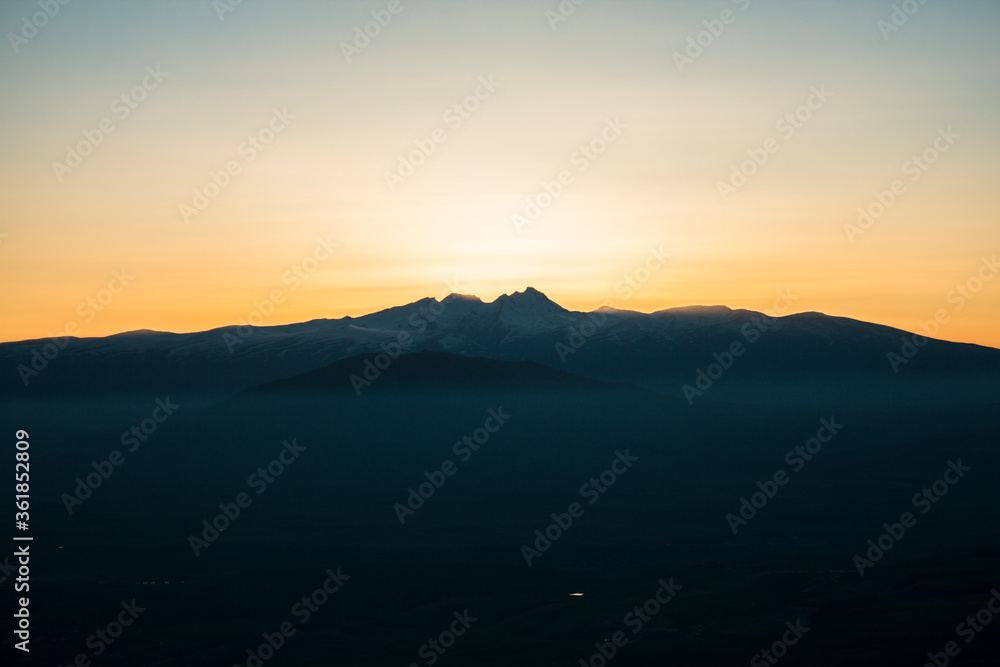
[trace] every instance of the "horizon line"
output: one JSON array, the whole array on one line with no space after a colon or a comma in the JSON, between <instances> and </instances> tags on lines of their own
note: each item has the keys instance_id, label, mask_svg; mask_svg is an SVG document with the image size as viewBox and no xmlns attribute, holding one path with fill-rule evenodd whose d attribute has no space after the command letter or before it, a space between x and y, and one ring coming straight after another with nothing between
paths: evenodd
<instances>
[{"instance_id":1,"label":"horizon line","mask_svg":"<svg viewBox=\"0 0 1000 667\"><path fill-rule=\"evenodd\" d=\"M744 312L764 315L775 320L793 316L813 314L828 318L842 319L887 328L933 340L962 345L972 345L983 348L1000 350L1000 348L980 343L927 336L895 326L843 315L836 315L814 310L805 310L772 315L764 310L734 307L723 304L692 304L681 306L673 306L648 312L615 307L607 303L589 311L567 309L550 298L543 292L529 285L522 290L501 294L491 301L484 301L478 295L453 292L440 299L432 296L426 296L411 302L364 313L360 315L343 315L339 317L322 317L269 324L231 323L205 329L196 329L185 331L171 331L147 328L129 329L103 335L83 336L68 334L9 340L0 340L0 345L27 343L50 340L94 340L131 335L164 335L179 336L192 335L248 326L254 329L269 329L299 325L322 321L332 322L362 318L428 301L441 303L453 297L473 299L484 305L492 305L506 297L535 293L567 312L584 315L608 309L621 313L648 317L672 311L724 309L732 313Z\"/></svg>"}]
</instances>

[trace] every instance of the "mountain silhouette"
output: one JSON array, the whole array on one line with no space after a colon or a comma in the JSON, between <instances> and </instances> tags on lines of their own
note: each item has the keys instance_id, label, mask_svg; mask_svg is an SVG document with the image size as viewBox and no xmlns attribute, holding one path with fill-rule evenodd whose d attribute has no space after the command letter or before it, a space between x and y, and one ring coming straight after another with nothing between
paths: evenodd
<instances>
[{"instance_id":1,"label":"mountain silhouette","mask_svg":"<svg viewBox=\"0 0 1000 667\"><path fill-rule=\"evenodd\" d=\"M533 362L579 376L636 386L694 400L799 405L820 402L831 405L981 404L1000 401L1000 350L917 337L911 333L862 321L810 312L771 318L760 312L717 306L696 306L666 309L649 314L604 308L588 313L566 310L532 287L485 303L475 296L452 294L440 300L429 298L359 317L315 320L298 324L256 327L229 327L189 334L140 331L99 338L67 338L54 360L43 358L40 350L51 341L44 339L0 344L0 396L29 398L83 392L104 393L229 395L258 385L306 373L357 355L433 351L487 359ZM703 374L720 371L714 365L727 366L707 391ZM744 353L729 360L729 349L737 343Z\"/></svg>"}]
</instances>

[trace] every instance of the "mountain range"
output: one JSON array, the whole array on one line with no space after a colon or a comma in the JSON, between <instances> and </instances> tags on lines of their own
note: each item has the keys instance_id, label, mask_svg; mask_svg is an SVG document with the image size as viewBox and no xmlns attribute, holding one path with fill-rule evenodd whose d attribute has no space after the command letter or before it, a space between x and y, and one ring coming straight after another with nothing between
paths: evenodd
<instances>
[{"instance_id":1,"label":"mountain range","mask_svg":"<svg viewBox=\"0 0 1000 667\"><path fill-rule=\"evenodd\" d=\"M229 395L261 384L312 371L336 362L369 353L383 354L380 364L401 354L430 351L505 361L531 361L583 377L629 384L689 400L784 405L824 404L889 408L894 406L986 404L1000 401L1000 350L925 338L909 332L865 322L811 312L774 317L753 311L717 306L673 308L648 314L605 307L589 313L566 310L531 287L486 303L474 296L454 294L440 300L429 298L367 315L275 326L232 326L190 334L139 331L98 338L43 339L0 344L0 396L26 398L80 392L162 394L171 392L191 396ZM342 378L344 386L356 386L364 368Z\"/></svg>"}]
</instances>

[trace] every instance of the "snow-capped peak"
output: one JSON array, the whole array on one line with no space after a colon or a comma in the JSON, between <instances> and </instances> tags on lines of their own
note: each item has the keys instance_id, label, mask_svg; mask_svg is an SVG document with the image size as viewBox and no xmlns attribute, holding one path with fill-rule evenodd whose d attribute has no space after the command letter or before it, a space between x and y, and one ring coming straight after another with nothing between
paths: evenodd
<instances>
[{"instance_id":1,"label":"snow-capped peak","mask_svg":"<svg viewBox=\"0 0 1000 667\"><path fill-rule=\"evenodd\" d=\"M499 297L490 305L494 308L500 322L505 325L526 328L545 328L559 325L572 319L572 314L539 291L532 287L528 287L522 292L516 292L510 295L505 294Z\"/></svg>"}]
</instances>

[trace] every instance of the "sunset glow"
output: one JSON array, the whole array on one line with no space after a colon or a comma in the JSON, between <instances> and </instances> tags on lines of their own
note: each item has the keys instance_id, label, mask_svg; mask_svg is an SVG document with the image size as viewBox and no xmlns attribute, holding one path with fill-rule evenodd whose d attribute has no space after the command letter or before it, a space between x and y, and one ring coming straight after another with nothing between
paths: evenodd
<instances>
[{"instance_id":1,"label":"sunset glow","mask_svg":"<svg viewBox=\"0 0 1000 667\"><path fill-rule=\"evenodd\" d=\"M647 312L695 303L764 310L782 289L797 295L792 312L819 311L916 331L942 309L949 315L935 337L1000 347L1000 280L996 280L999 88L996 2L927 3L897 31L884 32L892 3L586 2L562 22L547 15L558 3L405 2L364 48L345 49L387 3L246 2L220 14L212 2L68 3L32 37L5 44L0 57L0 212L0 341L59 335L73 322L84 337L141 329L188 332L238 323L276 289L285 297L266 324L355 316L457 290L488 300L532 285L568 309L593 310L604 304ZM723 13L734 19L689 63L674 57ZM0 26L17 35L37 3L5 2L0 8ZM639 271L653 250L670 256L657 271ZM859 208L873 215L859 228Z\"/></svg>"}]
</instances>

